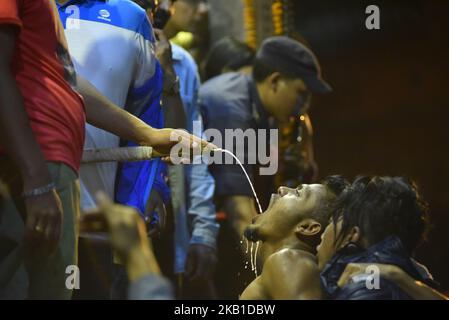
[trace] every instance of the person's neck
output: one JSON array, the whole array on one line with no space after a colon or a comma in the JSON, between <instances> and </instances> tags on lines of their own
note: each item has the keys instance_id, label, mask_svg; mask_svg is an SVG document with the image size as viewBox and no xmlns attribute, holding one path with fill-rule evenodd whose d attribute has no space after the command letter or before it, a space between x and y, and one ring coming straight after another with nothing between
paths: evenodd
<instances>
[{"instance_id":1,"label":"person's neck","mask_svg":"<svg viewBox=\"0 0 449 320\"><path fill-rule=\"evenodd\" d=\"M309 245L308 244L303 242L296 237L296 235L295 235L285 238L284 238L278 241L268 242L264 242L264 246L266 247L264 251L267 257L283 249L289 249L300 250L308 252L314 254L314 249Z\"/></svg>"},{"instance_id":2,"label":"person's neck","mask_svg":"<svg viewBox=\"0 0 449 320\"><path fill-rule=\"evenodd\" d=\"M179 32L180 31L176 29L170 21L168 21L168 22L164 28L164 30L163 28L164 33L169 40L175 37Z\"/></svg>"}]
</instances>

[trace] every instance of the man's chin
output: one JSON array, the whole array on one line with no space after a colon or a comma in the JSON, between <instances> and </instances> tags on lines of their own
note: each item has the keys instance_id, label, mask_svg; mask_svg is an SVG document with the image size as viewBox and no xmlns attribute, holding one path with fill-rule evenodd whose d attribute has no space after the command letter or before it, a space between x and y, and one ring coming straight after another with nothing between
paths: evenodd
<instances>
[{"instance_id":1,"label":"man's chin","mask_svg":"<svg viewBox=\"0 0 449 320\"><path fill-rule=\"evenodd\" d=\"M257 228L253 226L249 226L245 229L244 234L245 238L250 241L252 242L263 241L263 239L261 238Z\"/></svg>"}]
</instances>

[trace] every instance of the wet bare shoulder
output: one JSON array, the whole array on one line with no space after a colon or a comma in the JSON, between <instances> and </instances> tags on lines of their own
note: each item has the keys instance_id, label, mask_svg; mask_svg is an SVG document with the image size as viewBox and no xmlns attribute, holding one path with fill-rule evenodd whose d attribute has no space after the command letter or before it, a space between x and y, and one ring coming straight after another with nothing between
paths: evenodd
<instances>
[{"instance_id":1,"label":"wet bare shoulder","mask_svg":"<svg viewBox=\"0 0 449 320\"><path fill-rule=\"evenodd\" d=\"M264 267L265 268L276 270L277 273L285 271L286 272L291 272L292 268L300 269L304 271L308 270L312 272L318 270L316 258L313 254L302 250L290 249L285 248L271 255L267 260Z\"/></svg>"},{"instance_id":2,"label":"wet bare shoulder","mask_svg":"<svg viewBox=\"0 0 449 320\"><path fill-rule=\"evenodd\" d=\"M315 257L310 253L303 251L291 249L283 249L270 256L265 263L263 273L263 282L271 299L321 299L321 291L319 283L319 272Z\"/></svg>"}]
</instances>

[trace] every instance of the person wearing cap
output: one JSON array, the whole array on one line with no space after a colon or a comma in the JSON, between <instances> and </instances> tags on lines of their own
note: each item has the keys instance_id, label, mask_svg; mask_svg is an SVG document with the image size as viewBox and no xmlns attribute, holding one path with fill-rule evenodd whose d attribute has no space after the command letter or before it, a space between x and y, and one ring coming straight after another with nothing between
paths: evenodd
<instances>
[{"instance_id":1,"label":"person wearing cap","mask_svg":"<svg viewBox=\"0 0 449 320\"><path fill-rule=\"evenodd\" d=\"M290 117L306 112L307 103L312 94L330 93L332 89L322 78L320 65L313 52L300 43L287 37L271 37L264 41L257 53L253 65L253 75L246 75L239 73L227 73L214 78L203 84L200 90L200 106L203 117L205 129L217 129L225 137L225 129L269 129L274 121L276 127L288 121ZM216 165L212 164L209 168L216 181L215 197L217 208L225 212L235 241L240 241L245 227L249 225L257 213L252 191L244 173L237 164ZM255 166L247 163L248 151L245 146L243 163L252 181L252 172Z\"/></svg>"}]
</instances>

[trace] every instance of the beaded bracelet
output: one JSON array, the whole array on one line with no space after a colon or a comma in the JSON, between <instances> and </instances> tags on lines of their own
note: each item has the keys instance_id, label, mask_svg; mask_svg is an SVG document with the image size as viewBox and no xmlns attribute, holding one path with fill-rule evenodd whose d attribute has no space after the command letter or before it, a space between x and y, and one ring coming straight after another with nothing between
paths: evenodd
<instances>
[{"instance_id":1,"label":"beaded bracelet","mask_svg":"<svg viewBox=\"0 0 449 320\"><path fill-rule=\"evenodd\" d=\"M26 198L34 197L42 195L48 193L53 190L56 189L56 186L54 182L51 183L45 186L33 189L29 191L23 193L23 197Z\"/></svg>"}]
</instances>

